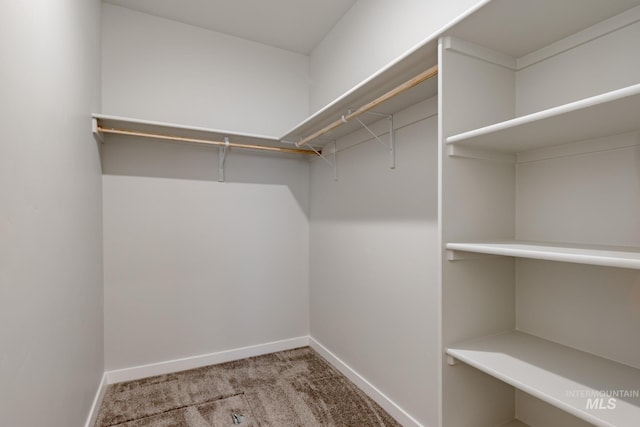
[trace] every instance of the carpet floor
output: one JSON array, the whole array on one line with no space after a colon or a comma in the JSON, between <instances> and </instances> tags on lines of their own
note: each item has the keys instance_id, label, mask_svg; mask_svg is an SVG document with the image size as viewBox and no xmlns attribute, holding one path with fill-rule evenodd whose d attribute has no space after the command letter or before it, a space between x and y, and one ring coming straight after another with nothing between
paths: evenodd
<instances>
[{"instance_id":1,"label":"carpet floor","mask_svg":"<svg viewBox=\"0 0 640 427\"><path fill-rule=\"evenodd\" d=\"M357 387L309 347L306 347L257 357L134 381L114 384L107 388L95 427L208 427L241 426L247 427L266 426L336 426L363 427L374 426L395 427L400 425Z\"/></svg>"}]
</instances>

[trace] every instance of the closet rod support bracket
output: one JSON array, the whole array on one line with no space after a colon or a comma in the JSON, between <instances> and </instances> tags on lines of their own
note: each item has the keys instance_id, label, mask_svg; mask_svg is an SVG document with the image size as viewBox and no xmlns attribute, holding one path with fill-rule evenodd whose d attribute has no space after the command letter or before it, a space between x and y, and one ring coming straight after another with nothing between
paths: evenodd
<instances>
[{"instance_id":1,"label":"closet rod support bracket","mask_svg":"<svg viewBox=\"0 0 640 427\"><path fill-rule=\"evenodd\" d=\"M324 155L325 148L319 151L311 145L307 143L303 144L308 146L313 152L330 166L333 168L334 174L334 181L338 181L337 170L337 147L335 139L333 142L333 146L331 150L331 154L332 160L330 160Z\"/></svg>"},{"instance_id":2,"label":"closet rod support bracket","mask_svg":"<svg viewBox=\"0 0 640 427\"><path fill-rule=\"evenodd\" d=\"M230 143L229 142L229 138L225 136L224 141L225 142L224 146L219 147L219 171L218 182L225 182L225 164L226 158Z\"/></svg>"},{"instance_id":3,"label":"closet rod support bracket","mask_svg":"<svg viewBox=\"0 0 640 427\"><path fill-rule=\"evenodd\" d=\"M382 145L389 151L389 169L396 169L396 163L395 144L394 131L393 114L386 114L369 111L365 114L370 114L387 117L389 122L389 139L388 143L385 142L374 132L358 118L356 116L355 120L366 130Z\"/></svg>"}]
</instances>

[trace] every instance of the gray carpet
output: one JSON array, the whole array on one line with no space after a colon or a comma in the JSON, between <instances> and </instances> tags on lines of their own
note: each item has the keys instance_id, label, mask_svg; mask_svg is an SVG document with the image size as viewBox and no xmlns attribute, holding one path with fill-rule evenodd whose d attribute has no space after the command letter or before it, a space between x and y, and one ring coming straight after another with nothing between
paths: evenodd
<instances>
[{"instance_id":1,"label":"gray carpet","mask_svg":"<svg viewBox=\"0 0 640 427\"><path fill-rule=\"evenodd\" d=\"M288 426L400 426L397 422L353 384L311 349L306 347L297 349L135 381L110 385L107 389L97 420L96 427L149 427Z\"/></svg>"}]
</instances>

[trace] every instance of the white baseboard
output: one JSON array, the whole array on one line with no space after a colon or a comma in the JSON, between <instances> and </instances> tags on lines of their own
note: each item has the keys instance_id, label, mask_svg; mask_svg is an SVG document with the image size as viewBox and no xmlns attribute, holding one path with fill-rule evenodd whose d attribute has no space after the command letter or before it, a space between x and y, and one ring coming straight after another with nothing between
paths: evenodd
<instances>
[{"instance_id":1,"label":"white baseboard","mask_svg":"<svg viewBox=\"0 0 640 427\"><path fill-rule=\"evenodd\" d=\"M420 423L364 378L321 344L313 338L309 336L309 346L316 351L371 398L401 424L405 427L424 427Z\"/></svg>"},{"instance_id":2,"label":"white baseboard","mask_svg":"<svg viewBox=\"0 0 640 427\"><path fill-rule=\"evenodd\" d=\"M106 373L104 373L95 396L86 422L84 427L92 427L95 425L99 410L108 384L107 381L107 377Z\"/></svg>"},{"instance_id":3,"label":"white baseboard","mask_svg":"<svg viewBox=\"0 0 640 427\"><path fill-rule=\"evenodd\" d=\"M311 337L304 336L285 340L185 358L105 372L93 402L85 427L92 427L95 423L98 413L107 385L125 381L134 380L222 363L306 346L310 346L377 403L404 427L425 427L364 378L320 343Z\"/></svg>"},{"instance_id":4,"label":"white baseboard","mask_svg":"<svg viewBox=\"0 0 640 427\"><path fill-rule=\"evenodd\" d=\"M288 350L309 345L309 336L295 338L235 349L208 354L161 362L105 372L106 379L108 384L134 380L191 369L262 355L280 351Z\"/></svg>"}]
</instances>

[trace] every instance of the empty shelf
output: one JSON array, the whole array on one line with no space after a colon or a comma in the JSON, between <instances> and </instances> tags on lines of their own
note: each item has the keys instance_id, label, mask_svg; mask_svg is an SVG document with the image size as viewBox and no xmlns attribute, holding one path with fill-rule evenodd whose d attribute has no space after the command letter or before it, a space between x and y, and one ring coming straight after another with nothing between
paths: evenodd
<instances>
[{"instance_id":1,"label":"empty shelf","mask_svg":"<svg viewBox=\"0 0 640 427\"><path fill-rule=\"evenodd\" d=\"M640 416L640 370L616 362L583 352L520 332L515 331L452 346L447 351L448 355L563 410L598 426L636 426Z\"/></svg>"},{"instance_id":2,"label":"empty shelf","mask_svg":"<svg viewBox=\"0 0 640 427\"><path fill-rule=\"evenodd\" d=\"M123 129L130 131L145 132L161 134L169 134L181 137L192 138L204 138L224 140L224 137L229 137L232 141L240 143L271 145L275 146L280 144L279 140L275 137L241 133L230 131L162 122L100 114L93 114L92 117L98 120L99 124L106 128Z\"/></svg>"},{"instance_id":3,"label":"empty shelf","mask_svg":"<svg viewBox=\"0 0 640 427\"><path fill-rule=\"evenodd\" d=\"M284 141L298 141L335 121L347 113L349 109L356 108L369 102L407 80L426 70L431 66L437 63L437 45L438 35L436 33L413 48L318 111L279 138ZM384 114L393 114L419 102L437 95L437 79L431 79L381 104L375 111ZM360 124L356 122L348 122L328 133L324 138L318 138L313 145L324 145L327 141L337 139L361 128ZM368 125L382 118L378 116L364 116L360 117L363 122Z\"/></svg>"},{"instance_id":4,"label":"empty shelf","mask_svg":"<svg viewBox=\"0 0 640 427\"><path fill-rule=\"evenodd\" d=\"M105 134L111 134L179 143L200 144L211 146L236 148L293 154L317 155L313 150L299 149L290 144L283 144L278 139L270 137L250 134L244 134L228 131L168 123L121 117L110 116L99 114L93 114L93 133L102 142Z\"/></svg>"},{"instance_id":5,"label":"empty shelf","mask_svg":"<svg viewBox=\"0 0 640 427\"><path fill-rule=\"evenodd\" d=\"M515 153L548 146L631 132L640 130L640 121L637 113L640 109L640 83L628 87L574 102L513 119L448 137L446 143L478 147L502 152Z\"/></svg>"},{"instance_id":6,"label":"empty shelf","mask_svg":"<svg viewBox=\"0 0 640 427\"><path fill-rule=\"evenodd\" d=\"M590 245L562 244L540 242L518 241L496 241L494 242L481 242L449 243L445 246L448 250L495 255L508 256L564 262L634 269L640 269L640 248Z\"/></svg>"}]
</instances>

